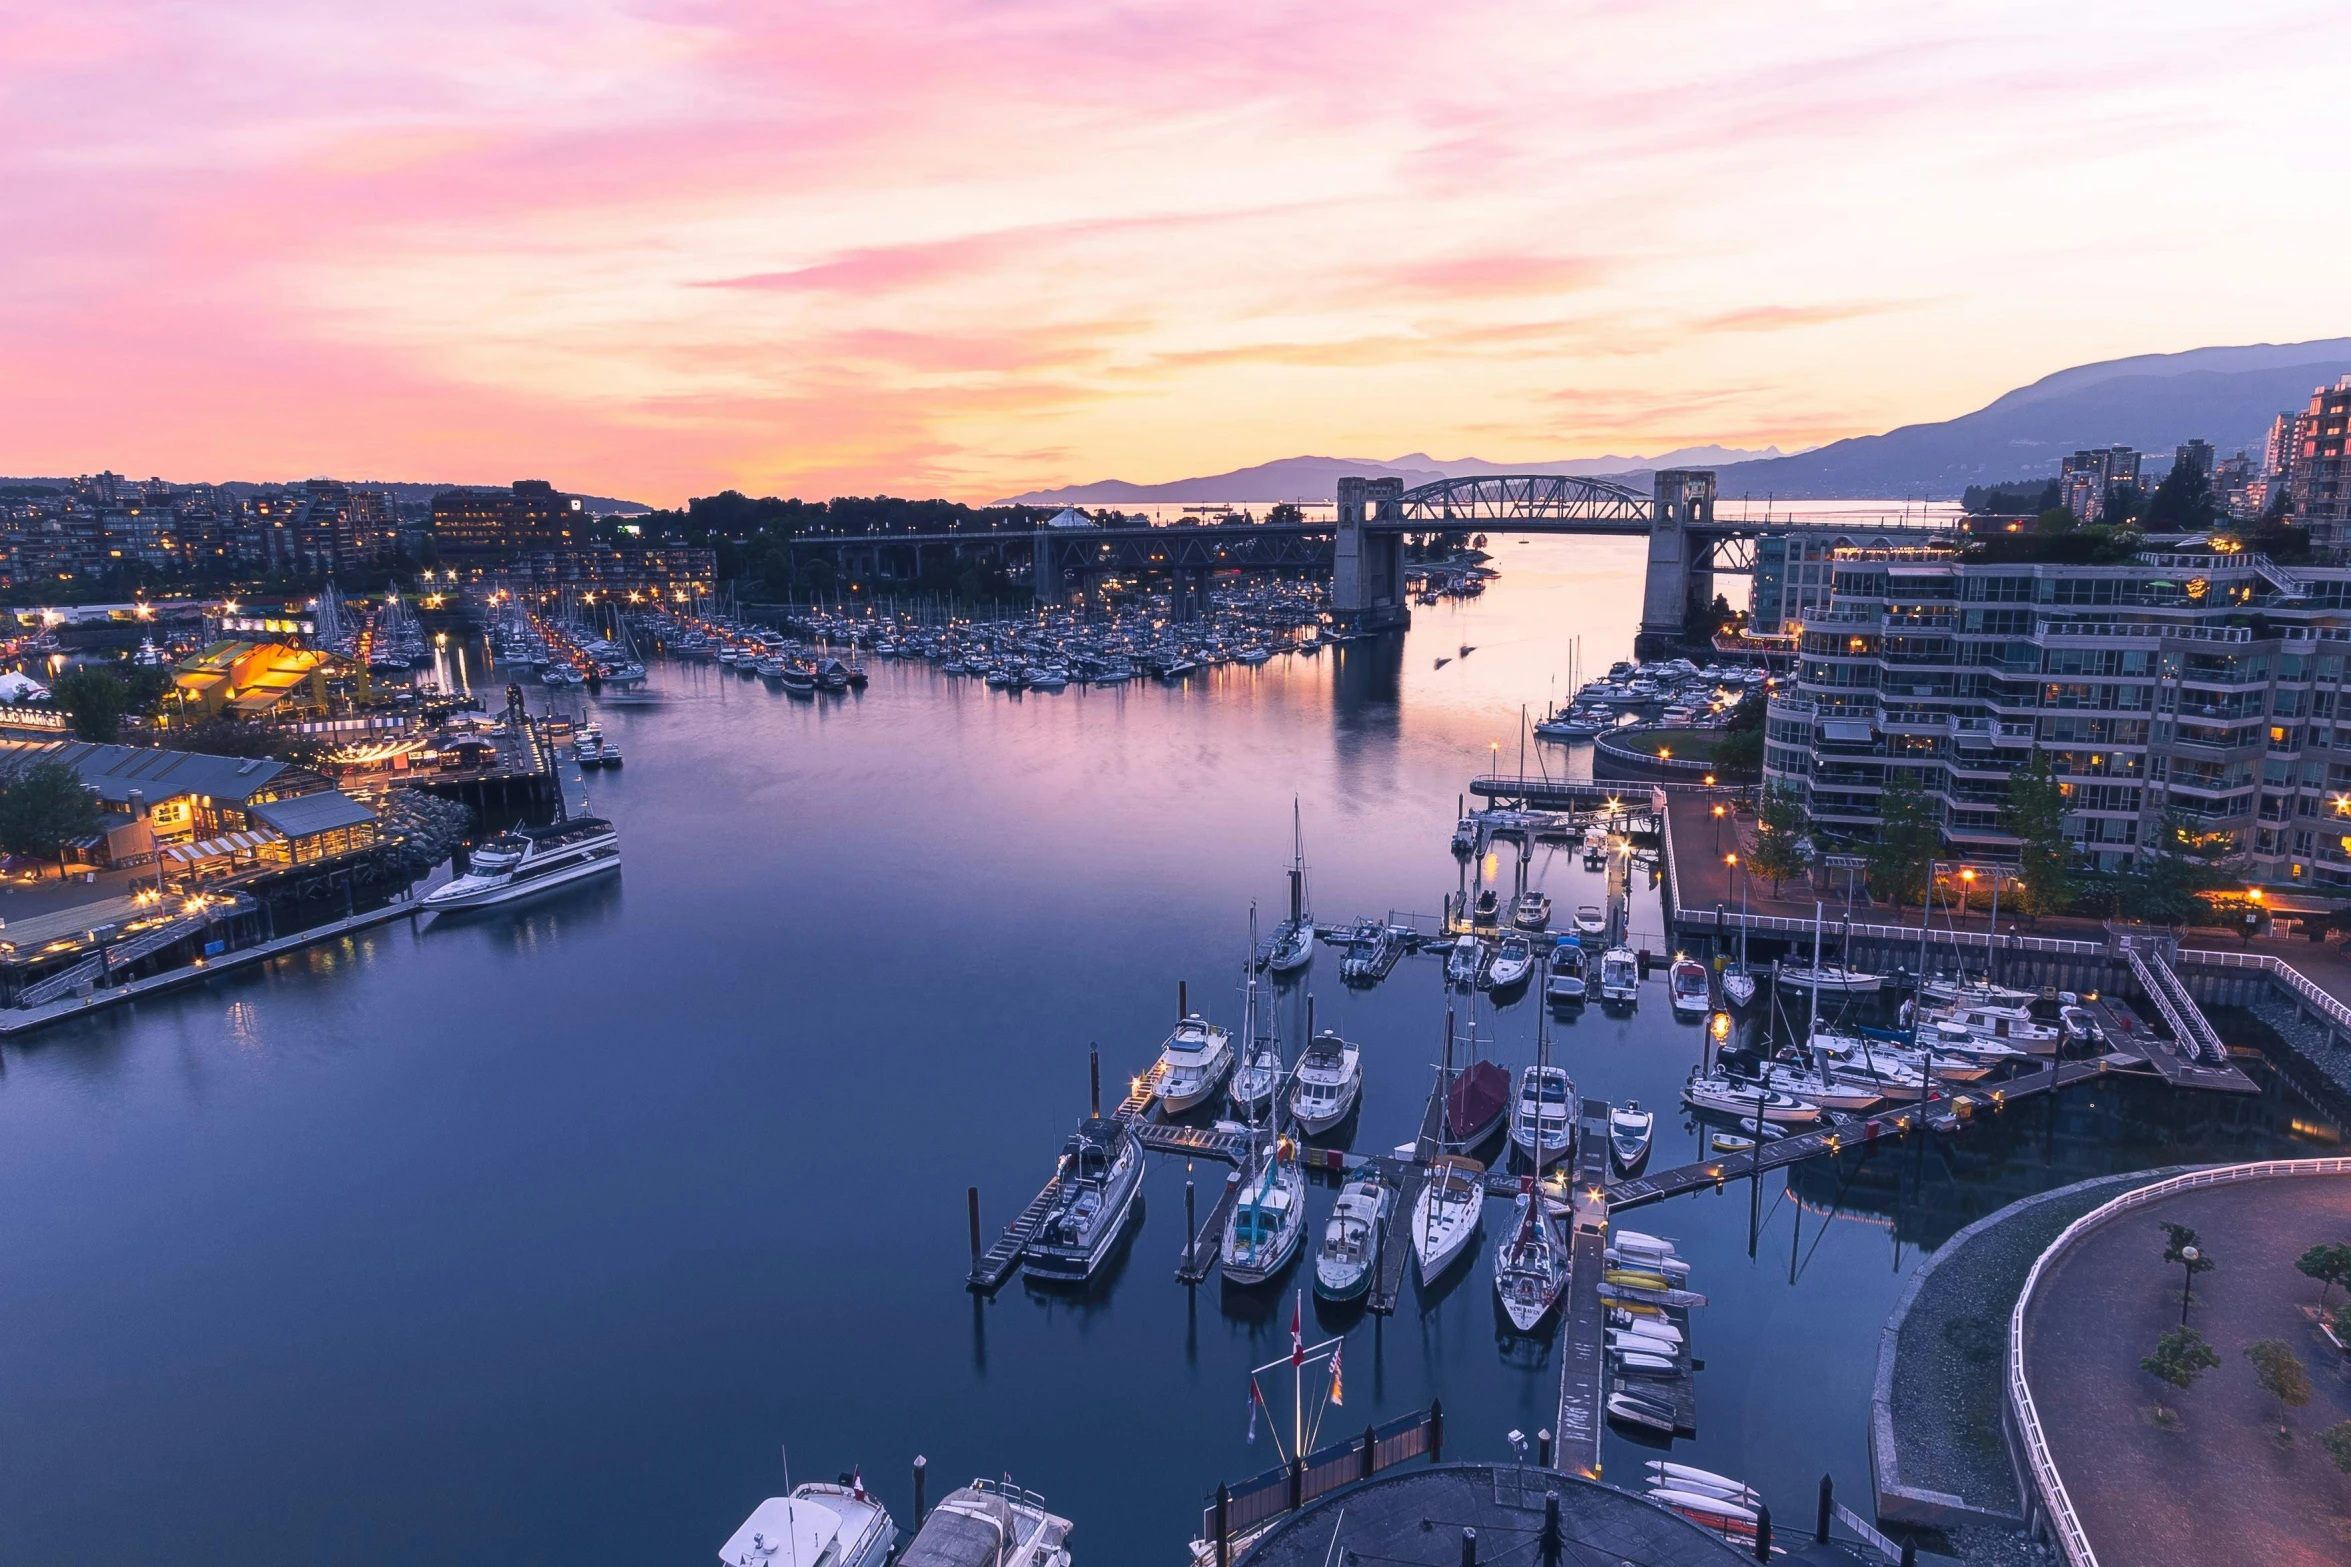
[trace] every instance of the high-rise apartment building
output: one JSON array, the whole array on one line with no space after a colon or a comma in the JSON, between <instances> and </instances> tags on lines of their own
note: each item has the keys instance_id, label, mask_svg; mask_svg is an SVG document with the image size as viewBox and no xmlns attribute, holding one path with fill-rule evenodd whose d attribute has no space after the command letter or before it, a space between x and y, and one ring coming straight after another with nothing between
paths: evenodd
<instances>
[{"instance_id":1,"label":"high-rise apartment building","mask_svg":"<svg viewBox=\"0 0 2351 1567\"><path fill-rule=\"evenodd\" d=\"M1819 836L1863 843L1875 837L1881 792L1898 772L1913 773L1936 805L1947 853L1981 862L2013 861L2017 844L1999 825L2010 775L2040 749L2068 790L2068 828L2083 860L2111 870L2147 849L2168 811L2231 839L2255 881L2351 888L2351 694L2344 681L2351 650L2351 567L2282 568L2252 553L2149 553L2116 565L1974 562L1949 549L1854 549L1834 555L1829 606L1804 624L1794 678L1772 697L1767 718L1765 779L1806 796Z\"/></svg>"},{"instance_id":2,"label":"high-rise apartment building","mask_svg":"<svg viewBox=\"0 0 2351 1567\"><path fill-rule=\"evenodd\" d=\"M2109 448L2079 450L2062 461L2060 479L2061 503L2082 523L2095 523L2105 515L2108 492L2120 488L2136 488L2140 485L2142 454L2130 447L2119 443Z\"/></svg>"},{"instance_id":3,"label":"high-rise apartment building","mask_svg":"<svg viewBox=\"0 0 2351 1567\"><path fill-rule=\"evenodd\" d=\"M2310 529L2312 547L2322 560L2342 560L2351 550L2351 458L2347 458L2347 428L2351 428L2351 375L2346 375L2332 388L2318 388L2297 422L2295 450L2286 475L2295 522Z\"/></svg>"},{"instance_id":4,"label":"high-rise apartment building","mask_svg":"<svg viewBox=\"0 0 2351 1567\"><path fill-rule=\"evenodd\" d=\"M532 550L563 549L583 540L585 516L581 500L556 492L546 480L519 480L508 490L466 488L442 491L432 498L432 530L437 550L444 556L505 556Z\"/></svg>"},{"instance_id":5,"label":"high-rise apartment building","mask_svg":"<svg viewBox=\"0 0 2351 1567\"><path fill-rule=\"evenodd\" d=\"M2210 442L2202 439L2192 439L2176 446L2172 474L2188 471L2199 473L2208 487L2211 482L2216 468L2216 451Z\"/></svg>"}]
</instances>

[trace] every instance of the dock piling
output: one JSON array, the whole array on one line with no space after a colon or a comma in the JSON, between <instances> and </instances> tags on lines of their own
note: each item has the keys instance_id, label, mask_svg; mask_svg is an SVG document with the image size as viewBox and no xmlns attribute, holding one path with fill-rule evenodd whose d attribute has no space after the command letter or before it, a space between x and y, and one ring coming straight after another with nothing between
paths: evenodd
<instances>
[{"instance_id":1,"label":"dock piling","mask_svg":"<svg viewBox=\"0 0 2351 1567\"><path fill-rule=\"evenodd\" d=\"M1545 1508L1545 1520L1539 1540L1540 1561L1543 1567L1561 1567L1564 1544L1560 1495L1555 1489L1546 1493Z\"/></svg>"},{"instance_id":2,"label":"dock piling","mask_svg":"<svg viewBox=\"0 0 2351 1567\"><path fill-rule=\"evenodd\" d=\"M1196 1183L1187 1177L1184 1190L1185 1216L1185 1230L1188 1247L1191 1238L1197 1234L1196 1207Z\"/></svg>"},{"instance_id":3,"label":"dock piling","mask_svg":"<svg viewBox=\"0 0 2351 1567\"><path fill-rule=\"evenodd\" d=\"M1464 1527L1461 1532L1461 1567L1477 1567L1478 1560L1477 1545L1477 1534L1474 1528Z\"/></svg>"},{"instance_id":4,"label":"dock piling","mask_svg":"<svg viewBox=\"0 0 2351 1567\"><path fill-rule=\"evenodd\" d=\"M967 1188L967 1200L969 1239L974 1271L978 1268L982 1252L982 1239L980 1217L979 1189L974 1185Z\"/></svg>"},{"instance_id":5,"label":"dock piling","mask_svg":"<svg viewBox=\"0 0 2351 1567\"><path fill-rule=\"evenodd\" d=\"M927 1458L918 1454L913 1461L913 1528L919 1532L925 1511L925 1483L927 1475Z\"/></svg>"},{"instance_id":6,"label":"dock piling","mask_svg":"<svg viewBox=\"0 0 2351 1567\"><path fill-rule=\"evenodd\" d=\"M1188 1008L1188 990L1186 981L1179 979L1178 990L1178 1021L1189 1015Z\"/></svg>"},{"instance_id":7,"label":"dock piling","mask_svg":"<svg viewBox=\"0 0 2351 1567\"><path fill-rule=\"evenodd\" d=\"M1549 1429L1541 1429L1537 1434L1538 1467L1548 1470L1552 1464L1553 1437Z\"/></svg>"},{"instance_id":8,"label":"dock piling","mask_svg":"<svg viewBox=\"0 0 2351 1567\"><path fill-rule=\"evenodd\" d=\"M1819 1483L1815 1544L1825 1545L1829 1542L1833 1500L1833 1481L1830 1475L1824 1473Z\"/></svg>"},{"instance_id":9,"label":"dock piling","mask_svg":"<svg viewBox=\"0 0 2351 1567\"><path fill-rule=\"evenodd\" d=\"M1100 1058L1098 1044L1090 1044L1089 1068L1090 1072L1090 1115L1096 1119L1100 1119Z\"/></svg>"}]
</instances>

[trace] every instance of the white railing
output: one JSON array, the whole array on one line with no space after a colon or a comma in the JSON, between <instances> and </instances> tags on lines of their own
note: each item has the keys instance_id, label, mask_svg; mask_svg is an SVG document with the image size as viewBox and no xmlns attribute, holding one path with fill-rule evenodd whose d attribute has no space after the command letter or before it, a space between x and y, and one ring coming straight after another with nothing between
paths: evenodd
<instances>
[{"instance_id":1,"label":"white railing","mask_svg":"<svg viewBox=\"0 0 2351 1567\"><path fill-rule=\"evenodd\" d=\"M2030 936L2000 935L1958 929L1940 928L1929 930L1929 947L1941 945L1975 946L2004 951L2020 951L2059 956L2106 956L2108 949L2104 943ZM1734 913L1726 910L1721 917L1725 929L1744 928L1750 932L1810 934L1816 922L1796 917ZM1823 934L1848 935L1866 940L1918 943L1920 931L1909 927L1823 921ZM1699 913L1683 904L1681 914L1684 919L1699 919Z\"/></svg>"},{"instance_id":2,"label":"white railing","mask_svg":"<svg viewBox=\"0 0 2351 1567\"><path fill-rule=\"evenodd\" d=\"M2193 1055L2197 1048L2197 1041L2174 1006L2168 994L2156 978L2136 947L2126 940L2122 948L2133 976L2146 996L2152 1000L2175 1041Z\"/></svg>"},{"instance_id":3,"label":"white railing","mask_svg":"<svg viewBox=\"0 0 2351 1567\"><path fill-rule=\"evenodd\" d=\"M2274 954L2243 951L2181 949L2180 961L2205 966L2250 968L2269 972L2298 997L2347 1033L2351 1033L2351 1007L2314 983L2288 962Z\"/></svg>"},{"instance_id":4,"label":"white railing","mask_svg":"<svg viewBox=\"0 0 2351 1567\"><path fill-rule=\"evenodd\" d=\"M2109 1218L2184 1191L2243 1180L2299 1176L2351 1174L2351 1157L2291 1161L2268 1161L2206 1170L2151 1183L2096 1208L2068 1226L2034 1262L2011 1314L2005 1369L2011 1406L2035 1483L2069 1567L2098 1567L2098 1559L2056 1468L2024 1372L2024 1322L2044 1268L2080 1236Z\"/></svg>"}]
</instances>

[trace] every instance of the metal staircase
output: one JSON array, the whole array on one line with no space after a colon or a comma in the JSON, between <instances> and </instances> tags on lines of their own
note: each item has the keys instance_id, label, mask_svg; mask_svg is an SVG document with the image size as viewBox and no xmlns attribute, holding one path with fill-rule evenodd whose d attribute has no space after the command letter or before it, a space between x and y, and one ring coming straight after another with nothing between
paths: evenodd
<instances>
[{"instance_id":1,"label":"metal staircase","mask_svg":"<svg viewBox=\"0 0 2351 1567\"><path fill-rule=\"evenodd\" d=\"M83 984L96 982L105 961L102 956L94 955L74 965L32 985L19 992L15 1005L25 1008L36 1007L63 996Z\"/></svg>"},{"instance_id":2,"label":"metal staircase","mask_svg":"<svg viewBox=\"0 0 2351 1567\"><path fill-rule=\"evenodd\" d=\"M2175 1042L2192 1058L2218 1065L2226 1064L2227 1052L2210 1023L2158 949L2143 948L2136 942L2125 942L2122 950L2143 993L2153 1002Z\"/></svg>"}]
</instances>

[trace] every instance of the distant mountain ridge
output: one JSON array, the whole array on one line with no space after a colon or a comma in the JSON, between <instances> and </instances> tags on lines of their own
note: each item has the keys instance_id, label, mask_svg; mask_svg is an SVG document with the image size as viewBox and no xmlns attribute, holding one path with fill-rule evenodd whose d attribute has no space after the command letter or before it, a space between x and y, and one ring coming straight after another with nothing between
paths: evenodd
<instances>
[{"instance_id":1,"label":"distant mountain ridge","mask_svg":"<svg viewBox=\"0 0 2351 1567\"><path fill-rule=\"evenodd\" d=\"M1603 475L1645 485L1647 473L1666 466L1714 467L1723 497L1954 499L1967 485L2054 476L2065 456L2078 449L2122 442L2154 455L2162 467L2179 443L2206 438L2223 453L2258 449L2276 413L2306 407L2311 391L2351 371L2351 336L2295 343L2210 347L2176 353L2139 355L2059 370L1955 419L1904 426L1880 435L1849 438L1794 455L1698 445L1657 455L1500 464L1475 459L1439 460L1417 452L1390 461L1298 456L1212 475L1153 484L1114 480L1032 491L1011 500L1028 505L1330 500L1341 474L1402 478L1408 487L1442 479L1508 471Z\"/></svg>"},{"instance_id":2,"label":"distant mountain ridge","mask_svg":"<svg viewBox=\"0 0 2351 1567\"><path fill-rule=\"evenodd\" d=\"M1954 498L1969 484L2055 476L2064 457L2077 449L2120 442L2156 455L2166 465L2177 445L2193 438L2208 439L2224 456L2242 448L2257 452L2277 412L2303 409L2313 389L2351 372L2351 337L2297 343L2204 348L2179 353L2135 356L2057 371L1959 418L1839 441L1803 454L1726 466L1720 472L1720 493L1726 497L1775 495L1784 498Z\"/></svg>"},{"instance_id":3,"label":"distant mountain ridge","mask_svg":"<svg viewBox=\"0 0 2351 1567\"><path fill-rule=\"evenodd\" d=\"M1032 505L1327 501L1335 496L1337 478L1344 475L1401 478L1408 488L1442 479L1508 473L1599 475L1641 474L1665 466L1713 467L1781 456L1776 446L1759 452L1709 445L1676 449L1651 458L1621 457L1504 463L1472 458L1444 460L1416 452L1392 460L1346 459L1318 456L1293 457L1217 474L1152 484L1110 480L1026 492L1001 503Z\"/></svg>"}]
</instances>

